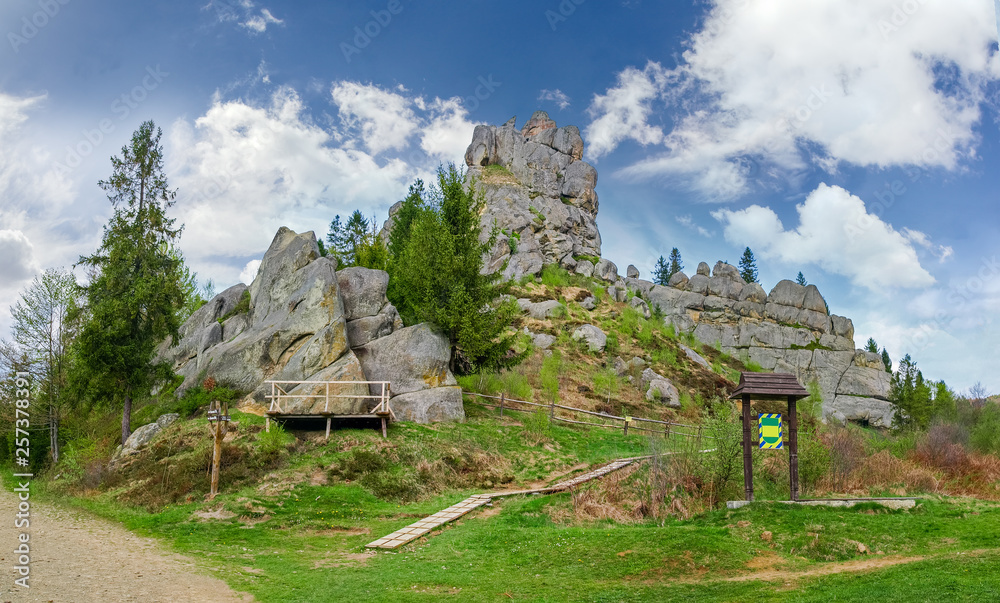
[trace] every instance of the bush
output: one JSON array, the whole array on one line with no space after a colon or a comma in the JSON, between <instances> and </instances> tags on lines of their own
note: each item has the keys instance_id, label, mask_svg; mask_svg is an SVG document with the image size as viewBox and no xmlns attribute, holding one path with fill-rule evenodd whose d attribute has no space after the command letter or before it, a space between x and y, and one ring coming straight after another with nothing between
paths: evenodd
<instances>
[{"instance_id":1,"label":"bush","mask_svg":"<svg viewBox=\"0 0 1000 603\"><path fill-rule=\"evenodd\" d=\"M259 449L262 454L267 455L278 453L287 449L294 441L294 437L287 433L282 426L275 421L271 421L270 431L261 431L258 435L257 440Z\"/></svg>"},{"instance_id":2,"label":"bush","mask_svg":"<svg viewBox=\"0 0 1000 603\"><path fill-rule=\"evenodd\" d=\"M971 433L970 442L975 450L983 454L1000 454L1000 405L994 404L988 404L983 409Z\"/></svg>"}]
</instances>

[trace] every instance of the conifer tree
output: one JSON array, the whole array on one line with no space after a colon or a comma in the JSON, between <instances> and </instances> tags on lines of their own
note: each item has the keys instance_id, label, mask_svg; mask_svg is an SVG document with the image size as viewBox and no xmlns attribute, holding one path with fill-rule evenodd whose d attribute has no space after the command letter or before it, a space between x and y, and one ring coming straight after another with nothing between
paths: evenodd
<instances>
[{"instance_id":1,"label":"conifer tree","mask_svg":"<svg viewBox=\"0 0 1000 603\"><path fill-rule=\"evenodd\" d=\"M661 255L654 267L653 276L653 282L658 285L666 286L668 283L671 276L669 266L663 256Z\"/></svg>"},{"instance_id":2,"label":"conifer tree","mask_svg":"<svg viewBox=\"0 0 1000 603\"><path fill-rule=\"evenodd\" d=\"M866 351L877 354L879 353L878 345L874 339L870 337L867 342L865 348Z\"/></svg>"},{"instance_id":3,"label":"conifer tree","mask_svg":"<svg viewBox=\"0 0 1000 603\"><path fill-rule=\"evenodd\" d=\"M683 266L681 260L681 256L678 248L674 247L671 251L669 258L669 271L667 281L675 274L683 270Z\"/></svg>"},{"instance_id":4,"label":"conifer tree","mask_svg":"<svg viewBox=\"0 0 1000 603\"><path fill-rule=\"evenodd\" d=\"M881 353L882 360L886 371L892 373L892 364L891 359L885 347L883 347Z\"/></svg>"},{"instance_id":5,"label":"conifer tree","mask_svg":"<svg viewBox=\"0 0 1000 603\"><path fill-rule=\"evenodd\" d=\"M168 218L166 212L174 203L176 192L169 189L163 169L163 155L160 140L162 133L151 120L141 124L120 156L111 157L113 172L109 180L98 182L114 208L114 214L105 228L101 245L94 255L80 258L80 263L92 269L92 280L86 288L89 316L77 341L78 364L74 366L73 381L93 399L112 400L122 405L122 444L128 439L133 401L147 394L160 374L153 360L156 345L169 335L178 340L178 310L185 304L182 263L172 246L179 238L182 227L174 227L175 219Z\"/></svg>"},{"instance_id":6,"label":"conifer tree","mask_svg":"<svg viewBox=\"0 0 1000 603\"><path fill-rule=\"evenodd\" d=\"M802 272L800 271L799 271L796 278L796 283L803 286L807 286L808 284Z\"/></svg>"},{"instance_id":7,"label":"conifer tree","mask_svg":"<svg viewBox=\"0 0 1000 603\"><path fill-rule=\"evenodd\" d=\"M758 273L755 258L752 250L747 246L739 262L740 274L746 284L758 282Z\"/></svg>"}]
</instances>

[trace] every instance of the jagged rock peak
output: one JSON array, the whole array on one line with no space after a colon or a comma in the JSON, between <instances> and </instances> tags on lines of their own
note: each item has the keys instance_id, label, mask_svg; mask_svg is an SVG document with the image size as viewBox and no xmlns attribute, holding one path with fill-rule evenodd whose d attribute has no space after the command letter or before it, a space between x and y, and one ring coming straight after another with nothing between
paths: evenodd
<instances>
[{"instance_id":1,"label":"jagged rock peak","mask_svg":"<svg viewBox=\"0 0 1000 603\"><path fill-rule=\"evenodd\" d=\"M576 126L559 126L543 111L537 111L518 131L515 118L500 126L477 125L465 156L470 184L474 182L486 199L486 209L481 220L484 241L494 224L503 232L485 263L485 270L494 271L507 262L505 278L519 278L526 274L537 274L545 264L559 264L569 269L575 268L579 257L600 257L601 238L595 222L598 209L597 170L583 159L584 142Z\"/></svg>"}]
</instances>

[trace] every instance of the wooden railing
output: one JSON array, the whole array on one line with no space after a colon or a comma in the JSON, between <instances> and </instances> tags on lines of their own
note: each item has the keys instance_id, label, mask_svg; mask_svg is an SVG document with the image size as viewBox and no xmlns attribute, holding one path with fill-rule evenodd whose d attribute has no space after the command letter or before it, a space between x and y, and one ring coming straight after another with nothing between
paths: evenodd
<instances>
[{"instance_id":1,"label":"wooden railing","mask_svg":"<svg viewBox=\"0 0 1000 603\"><path fill-rule=\"evenodd\" d=\"M674 435L700 439L716 439L712 436L703 434L700 426L691 425L632 416L631 417L619 416L576 408L553 403L546 404L531 402L509 398L504 394L497 396L482 394L463 390L463 394L487 399L498 400L498 405L481 401L483 405L499 409L502 417L505 410L513 410L519 412L536 412L532 410L523 408L518 405L549 409L549 419L553 420L573 424L620 429L627 435L630 429L634 430L663 435L667 437ZM600 423L592 421L581 421L556 415L556 409L596 417L613 423ZM656 428L640 427L631 423L643 423L653 425L663 425L662 429ZM620 421L623 425L614 424Z\"/></svg>"},{"instance_id":2,"label":"wooden railing","mask_svg":"<svg viewBox=\"0 0 1000 603\"><path fill-rule=\"evenodd\" d=\"M368 412L372 414L394 416L389 404L390 392L390 381L286 381L270 380L264 382L271 385L271 394L265 397L270 400L269 413L283 414L282 401L293 398L298 399L324 399L324 410L318 414L330 414L330 401L338 399L363 399L376 400L377 404ZM356 393L343 394L337 393L331 394L331 385L364 385L369 393L364 394ZM285 390L292 389L301 385L321 385L325 387L323 393L314 394L290 393ZM380 390L378 394L370 394L370 385L377 385Z\"/></svg>"}]
</instances>

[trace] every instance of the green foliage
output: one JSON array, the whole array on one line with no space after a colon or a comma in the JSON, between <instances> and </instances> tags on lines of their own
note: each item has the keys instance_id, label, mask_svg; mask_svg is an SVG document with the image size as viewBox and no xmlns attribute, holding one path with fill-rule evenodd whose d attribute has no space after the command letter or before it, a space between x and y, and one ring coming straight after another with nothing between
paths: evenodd
<instances>
[{"instance_id":1,"label":"green foliage","mask_svg":"<svg viewBox=\"0 0 1000 603\"><path fill-rule=\"evenodd\" d=\"M616 331L612 331L607 334L605 349L605 355L612 357L620 353L620 342L618 333Z\"/></svg>"},{"instance_id":2,"label":"green foliage","mask_svg":"<svg viewBox=\"0 0 1000 603\"><path fill-rule=\"evenodd\" d=\"M499 301L511 285L501 279L501 273L481 274L483 256L492 248L497 236L496 228L486 242L479 242L480 213L485 203L474 187L465 188L463 172L451 165L438 171L438 189L427 195L420 180L414 184L396 215L389 246L390 260L388 266L390 279L388 295L408 325L423 321L431 322L447 334L453 346L453 369L460 374L511 367L521 362L528 352L512 353L517 336L508 329L519 310L513 300Z\"/></svg>"},{"instance_id":3,"label":"green foliage","mask_svg":"<svg viewBox=\"0 0 1000 603\"><path fill-rule=\"evenodd\" d=\"M879 350L877 342L873 338L869 337L866 344L864 349L868 352L878 354Z\"/></svg>"},{"instance_id":4,"label":"green foliage","mask_svg":"<svg viewBox=\"0 0 1000 603\"><path fill-rule=\"evenodd\" d=\"M524 414L521 418L521 422L525 432L533 441L540 441L547 438L551 432L551 423L547 411L543 408L537 408L535 411Z\"/></svg>"},{"instance_id":5,"label":"green foliage","mask_svg":"<svg viewBox=\"0 0 1000 603\"><path fill-rule=\"evenodd\" d=\"M800 349L813 351L816 350L832 350L832 348L821 344L818 337L804 346L796 344L791 344L788 349L796 350Z\"/></svg>"},{"instance_id":6,"label":"green foliage","mask_svg":"<svg viewBox=\"0 0 1000 603\"><path fill-rule=\"evenodd\" d=\"M667 282L675 274L683 270L683 266L678 248L674 247L671 251L669 258L669 268L667 278Z\"/></svg>"},{"instance_id":7,"label":"green foliage","mask_svg":"<svg viewBox=\"0 0 1000 603\"><path fill-rule=\"evenodd\" d=\"M336 259L338 263L338 269L347 267L358 266L385 271L387 265L389 252L382 239L378 235L378 223L374 217L370 220L366 219L359 210L354 210L346 224L342 224L338 214L332 222L326 238L327 246L320 245L321 254Z\"/></svg>"},{"instance_id":8,"label":"green foliage","mask_svg":"<svg viewBox=\"0 0 1000 603\"><path fill-rule=\"evenodd\" d=\"M578 261L588 261L596 266L602 259L598 256L593 255L577 254L573 255L574 260Z\"/></svg>"},{"instance_id":9,"label":"green foliage","mask_svg":"<svg viewBox=\"0 0 1000 603\"><path fill-rule=\"evenodd\" d=\"M740 273L741 276L746 283L753 283L758 282L758 272L754 255L752 251L749 247L746 247L741 258L739 263Z\"/></svg>"},{"instance_id":10,"label":"green foliage","mask_svg":"<svg viewBox=\"0 0 1000 603\"><path fill-rule=\"evenodd\" d=\"M200 384L184 391L183 395L178 398L170 398L171 403L162 408L162 412L174 412L185 418L191 417L201 409L208 406L210 402L215 401L228 403L232 406L244 395L243 391L225 386L218 386L210 391L205 390Z\"/></svg>"},{"instance_id":11,"label":"green foliage","mask_svg":"<svg viewBox=\"0 0 1000 603\"><path fill-rule=\"evenodd\" d=\"M235 306L231 310L217 320L221 324L233 316L244 314L248 314L250 310L251 296L248 288L243 293Z\"/></svg>"},{"instance_id":12,"label":"green foliage","mask_svg":"<svg viewBox=\"0 0 1000 603\"><path fill-rule=\"evenodd\" d=\"M547 398L552 402L558 402L559 398L559 377L563 368L563 361L561 352L554 350L552 354L544 359L540 371L540 379L543 391L547 394Z\"/></svg>"},{"instance_id":13,"label":"green foliage","mask_svg":"<svg viewBox=\"0 0 1000 603\"><path fill-rule=\"evenodd\" d=\"M544 266L540 275L540 282L544 285L552 287L563 287L570 286L571 282L571 276L567 270L555 264L548 264Z\"/></svg>"},{"instance_id":14,"label":"green foliage","mask_svg":"<svg viewBox=\"0 0 1000 603\"><path fill-rule=\"evenodd\" d=\"M881 353L883 364L885 368L886 372L892 372L892 364L891 359L886 349L883 346Z\"/></svg>"},{"instance_id":15,"label":"green foliage","mask_svg":"<svg viewBox=\"0 0 1000 603\"><path fill-rule=\"evenodd\" d=\"M593 376L593 389L595 393L601 397L613 398L620 388L621 384L621 380L615 372L613 368L607 367L596 372Z\"/></svg>"},{"instance_id":16,"label":"green foliage","mask_svg":"<svg viewBox=\"0 0 1000 603\"><path fill-rule=\"evenodd\" d=\"M116 400L123 405L122 442L130 435L130 415L133 398L147 396L158 374L153 358L156 345L169 335L178 340L178 310L184 303L182 264L170 250L180 235L180 228L173 228L175 220L166 216L166 210L173 205L176 192L169 189L164 174L160 132L151 121L143 123L133 135L131 143L123 148L121 157L112 157L113 173L109 180L99 182L116 211L105 228L101 246L94 255L80 258L80 263L93 269L95 275L87 288L87 297L90 314L78 339L78 363L73 378L79 390L93 398Z\"/></svg>"},{"instance_id":17,"label":"green foliage","mask_svg":"<svg viewBox=\"0 0 1000 603\"><path fill-rule=\"evenodd\" d=\"M973 430L970 437L970 443L975 450L983 454L993 454L1000 455L1000 405L993 403L988 403L983 409Z\"/></svg>"},{"instance_id":18,"label":"green foliage","mask_svg":"<svg viewBox=\"0 0 1000 603\"><path fill-rule=\"evenodd\" d=\"M521 400L532 401L533 397L533 390L526 376L514 370L507 370L500 373L487 372L458 376L457 380L463 389L488 395L497 395L502 392L506 393L508 397Z\"/></svg>"},{"instance_id":19,"label":"green foliage","mask_svg":"<svg viewBox=\"0 0 1000 603\"><path fill-rule=\"evenodd\" d=\"M663 256L660 255L654 267L653 274L653 282L658 285L665 286L668 284L670 276L669 266Z\"/></svg>"},{"instance_id":20,"label":"green foliage","mask_svg":"<svg viewBox=\"0 0 1000 603\"><path fill-rule=\"evenodd\" d=\"M281 424L276 421L271 421L269 431L261 431L257 437L257 443L260 451L264 454L271 454L283 452L295 441L294 437L287 433Z\"/></svg>"},{"instance_id":21,"label":"green foliage","mask_svg":"<svg viewBox=\"0 0 1000 603\"><path fill-rule=\"evenodd\" d=\"M892 375L889 395L890 401L896 408L893 424L898 428L906 428L927 429L933 413L931 388L908 353L900 362L899 369Z\"/></svg>"},{"instance_id":22,"label":"green foliage","mask_svg":"<svg viewBox=\"0 0 1000 603\"><path fill-rule=\"evenodd\" d=\"M800 273L799 271L795 280L796 283L803 286L807 286L808 284L802 272L800 270Z\"/></svg>"}]
</instances>

